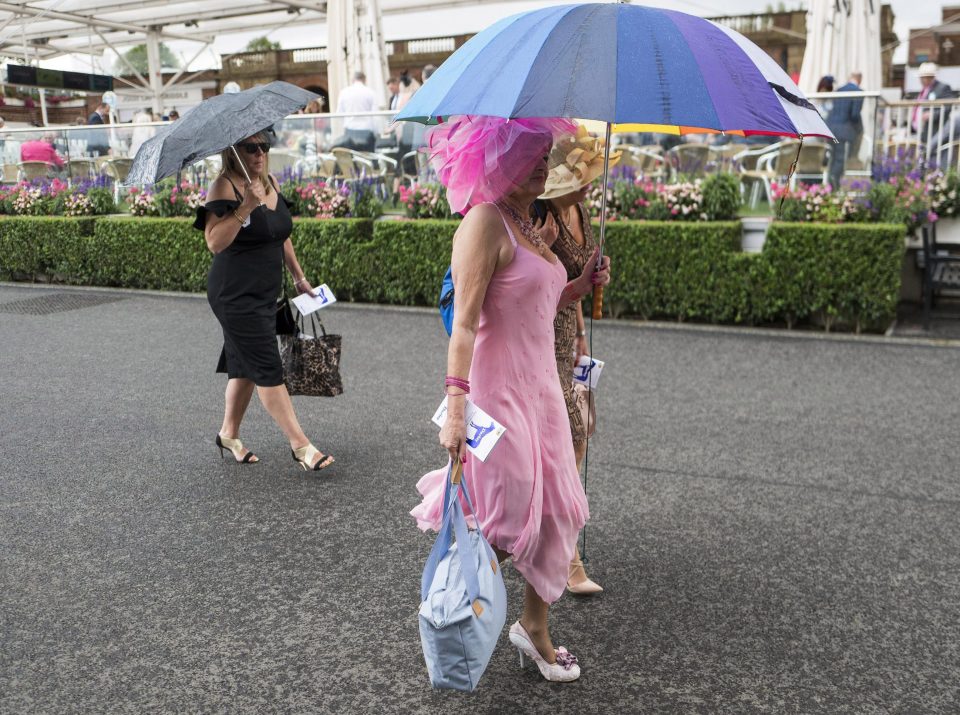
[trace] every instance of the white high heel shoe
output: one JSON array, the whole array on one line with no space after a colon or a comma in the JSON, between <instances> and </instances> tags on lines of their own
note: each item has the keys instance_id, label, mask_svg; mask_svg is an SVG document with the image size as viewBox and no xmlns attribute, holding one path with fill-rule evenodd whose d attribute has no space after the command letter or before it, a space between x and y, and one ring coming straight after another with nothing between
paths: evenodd
<instances>
[{"instance_id":1,"label":"white high heel shoe","mask_svg":"<svg viewBox=\"0 0 960 715\"><path fill-rule=\"evenodd\" d=\"M561 646L556 649L556 663L549 663L542 657L523 626L517 621L511 627L509 633L510 642L519 650L521 669L525 664L525 657L534 660L542 676L547 680L553 682L570 682L576 680L580 677L580 668L576 657Z\"/></svg>"}]
</instances>

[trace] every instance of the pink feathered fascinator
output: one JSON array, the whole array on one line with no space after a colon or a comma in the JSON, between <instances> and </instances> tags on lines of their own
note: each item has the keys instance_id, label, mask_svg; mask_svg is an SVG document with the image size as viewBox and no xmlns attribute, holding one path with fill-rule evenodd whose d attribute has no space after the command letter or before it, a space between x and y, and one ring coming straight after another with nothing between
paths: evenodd
<instances>
[{"instance_id":1,"label":"pink feathered fascinator","mask_svg":"<svg viewBox=\"0 0 960 715\"><path fill-rule=\"evenodd\" d=\"M430 161L440 180L447 190L447 199L453 212L464 213L477 204L496 201L512 191L527 179L539 160L550 151L553 144L559 137L576 133L576 126L571 120L551 118L534 118L504 119L499 117L465 115L451 117L445 122L430 129L427 135L427 149Z\"/></svg>"}]
</instances>

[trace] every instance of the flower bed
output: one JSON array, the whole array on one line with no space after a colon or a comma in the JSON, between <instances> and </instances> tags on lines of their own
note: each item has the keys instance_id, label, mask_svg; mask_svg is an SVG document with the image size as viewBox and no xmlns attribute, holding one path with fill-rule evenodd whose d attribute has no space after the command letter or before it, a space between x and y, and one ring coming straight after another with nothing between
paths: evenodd
<instances>
[{"instance_id":1,"label":"flower bed","mask_svg":"<svg viewBox=\"0 0 960 715\"><path fill-rule=\"evenodd\" d=\"M609 220L700 221L722 221L736 219L740 204L739 179L731 173L718 173L704 179L697 179L674 184L658 184L626 169L614 171L607 197L607 215ZM596 184L588 197L588 206L593 217L599 219L603 189Z\"/></svg>"},{"instance_id":2,"label":"flower bed","mask_svg":"<svg viewBox=\"0 0 960 715\"><path fill-rule=\"evenodd\" d=\"M196 213L196 209L206 203L206 191L201 187L188 181L182 181L178 184L168 182L157 186L151 190L136 188L129 189L127 201L131 215L141 217L166 217L191 216Z\"/></svg>"},{"instance_id":3,"label":"flower bed","mask_svg":"<svg viewBox=\"0 0 960 715\"><path fill-rule=\"evenodd\" d=\"M29 182L20 182L10 187L0 188L0 214L24 216L44 216L59 215L75 217L80 216L104 215L116 212L116 207L113 200L112 181L106 177L101 177L95 180L88 180L75 183L71 186L59 179L40 179Z\"/></svg>"},{"instance_id":4,"label":"flower bed","mask_svg":"<svg viewBox=\"0 0 960 715\"><path fill-rule=\"evenodd\" d=\"M960 177L955 170L944 172L916 166L908 157L876 162L873 180L848 182L835 189L825 185L799 185L795 188L775 187L776 204L783 203L778 219L791 222L846 223L902 223L908 233L925 221L945 217L960 217ZM189 216L207 200L204 188L196 183L167 180L147 189L129 189L123 207L113 206L110 178L68 184L58 179L24 182L0 192L0 215L101 215L121 209L140 217ZM687 222L736 219L741 207L739 177L731 173L717 173L705 178L660 185L619 166L613 170L607 192L608 220L680 221ZM384 213L384 205L393 200L410 219L453 219L443 186L432 182L401 186L393 197L381 178L318 181L304 180L300 173L282 172L280 189L294 216L308 218L377 218ZM596 183L586 201L593 218L599 217L602 190Z\"/></svg>"}]
</instances>

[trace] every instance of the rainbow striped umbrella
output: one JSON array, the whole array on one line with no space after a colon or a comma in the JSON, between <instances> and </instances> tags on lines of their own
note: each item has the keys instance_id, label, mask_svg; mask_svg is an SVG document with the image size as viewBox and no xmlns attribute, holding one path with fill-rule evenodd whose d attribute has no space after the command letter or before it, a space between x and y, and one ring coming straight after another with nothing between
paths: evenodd
<instances>
[{"instance_id":1,"label":"rainbow striped umbrella","mask_svg":"<svg viewBox=\"0 0 960 715\"><path fill-rule=\"evenodd\" d=\"M507 118L550 117L599 120L606 123L606 145L603 186L608 176L610 134L614 125L620 130L680 134L707 133L800 137L813 136L834 139L819 113L780 66L751 41L729 28L686 13L619 3L574 4L545 8L508 17L477 34L448 58L398 114L395 119L435 123L450 115L483 115ZM600 219L600 251L605 243L607 191L603 191ZM602 306L602 289L594 292L593 317L599 318Z\"/></svg>"},{"instance_id":2,"label":"rainbow striped umbrella","mask_svg":"<svg viewBox=\"0 0 960 715\"><path fill-rule=\"evenodd\" d=\"M569 117L632 125L618 129L678 134L707 133L834 138L818 113L787 74L765 52L737 32L704 19L675 11L634 5L593 3L557 6L510 16L479 33L447 59L397 116L398 120L433 122L455 113L507 117Z\"/></svg>"}]
</instances>

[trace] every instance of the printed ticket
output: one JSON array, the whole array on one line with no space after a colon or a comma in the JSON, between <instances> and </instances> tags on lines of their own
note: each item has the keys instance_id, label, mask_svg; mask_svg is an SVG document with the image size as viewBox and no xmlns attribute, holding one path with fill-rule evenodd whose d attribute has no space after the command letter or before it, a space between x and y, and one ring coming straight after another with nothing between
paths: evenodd
<instances>
[{"instance_id":1,"label":"printed ticket","mask_svg":"<svg viewBox=\"0 0 960 715\"><path fill-rule=\"evenodd\" d=\"M306 316L322 308L324 308L337 302L337 300L329 287L325 283L319 287L314 289L314 294L304 293L292 299L293 304L297 307L302 316Z\"/></svg>"},{"instance_id":2,"label":"printed ticket","mask_svg":"<svg viewBox=\"0 0 960 715\"><path fill-rule=\"evenodd\" d=\"M482 461L485 461L490 452L507 429L467 399L465 409L465 417L467 425L467 434L466 439L468 451ZM447 400L446 396L431 420L441 429L447 417Z\"/></svg>"},{"instance_id":3,"label":"printed ticket","mask_svg":"<svg viewBox=\"0 0 960 715\"><path fill-rule=\"evenodd\" d=\"M601 372L605 364L604 361L594 359L589 356L582 355L573 370L573 376L574 382L587 386L591 389L595 389L598 383Z\"/></svg>"}]
</instances>

